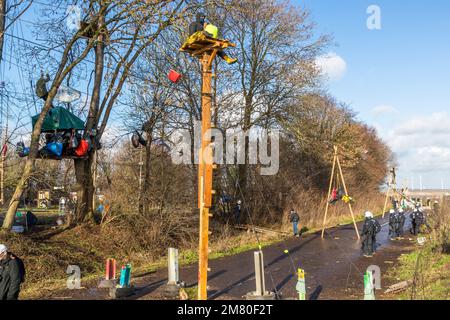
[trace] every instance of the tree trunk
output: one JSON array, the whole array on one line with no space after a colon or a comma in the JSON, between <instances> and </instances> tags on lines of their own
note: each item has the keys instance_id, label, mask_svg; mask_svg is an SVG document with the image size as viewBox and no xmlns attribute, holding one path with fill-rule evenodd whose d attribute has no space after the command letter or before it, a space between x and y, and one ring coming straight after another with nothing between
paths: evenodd
<instances>
[{"instance_id":1,"label":"tree trunk","mask_svg":"<svg viewBox=\"0 0 450 320\"><path fill-rule=\"evenodd\" d=\"M15 215L18 207L20 203L20 200L27 186L29 177L33 171L34 164L36 160L29 158L26 162L22 176L17 186L10 202L6 216L4 220L2 228L7 230L11 230L14 223Z\"/></svg>"},{"instance_id":2,"label":"tree trunk","mask_svg":"<svg viewBox=\"0 0 450 320\"><path fill-rule=\"evenodd\" d=\"M253 98L254 97L250 96L246 98L246 103L244 112L244 116L242 130L246 133L245 140L245 164L239 165L238 186L237 192L238 196L243 202L248 200L247 197L247 180L249 161L249 137L247 134L251 127L251 106Z\"/></svg>"},{"instance_id":3,"label":"tree trunk","mask_svg":"<svg viewBox=\"0 0 450 320\"><path fill-rule=\"evenodd\" d=\"M149 214L149 198L151 183L151 166L152 162L151 155L152 133L152 131L146 131L147 141L147 145L145 148L145 172L143 185L140 198L140 205L139 203L140 214L145 214L145 215Z\"/></svg>"},{"instance_id":4,"label":"tree trunk","mask_svg":"<svg viewBox=\"0 0 450 320\"><path fill-rule=\"evenodd\" d=\"M0 62L2 61L4 42L4 35L6 31L5 29L6 23L6 14L7 0L0 0Z\"/></svg>"},{"instance_id":5,"label":"tree trunk","mask_svg":"<svg viewBox=\"0 0 450 320\"><path fill-rule=\"evenodd\" d=\"M77 202L74 219L70 224L77 224L85 221L93 217L94 208L93 207L94 186L93 184L92 167L94 160L94 153L89 155L87 160L82 159L78 159L74 160L75 173L77 182Z\"/></svg>"},{"instance_id":6,"label":"tree trunk","mask_svg":"<svg viewBox=\"0 0 450 320\"><path fill-rule=\"evenodd\" d=\"M79 159L74 160L75 172L77 183L77 202L74 221L71 223L80 223L93 216L93 200L95 189L94 191L92 165L97 165L94 163L95 155L95 148L94 146L94 151L89 153L87 160ZM105 46L104 42L105 38L104 34L100 33L95 48L95 77L88 117L85 127L84 134L85 138L89 137L93 129L97 129L98 125L97 121L100 104L100 95L103 78L104 64L104 52ZM101 31L104 27L105 21L104 16L100 15L98 27ZM95 136L91 141L96 146Z\"/></svg>"}]
</instances>

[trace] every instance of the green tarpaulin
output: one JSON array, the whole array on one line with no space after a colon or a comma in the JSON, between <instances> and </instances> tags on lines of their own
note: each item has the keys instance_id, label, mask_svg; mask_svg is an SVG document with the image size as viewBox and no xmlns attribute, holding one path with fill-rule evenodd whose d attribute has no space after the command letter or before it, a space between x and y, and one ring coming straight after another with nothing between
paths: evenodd
<instances>
[{"instance_id":1,"label":"green tarpaulin","mask_svg":"<svg viewBox=\"0 0 450 320\"><path fill-rule=\"evenodd\" d=\"M71 130L69 129L84 130L84 122L66 109L62 107L53 107L49 112L45 118L43 124L41 132L52 132L56 130ZM38 119L39 115L37 115L32 117L32 123L33 129Z\"/></svg>"}]
</instances>

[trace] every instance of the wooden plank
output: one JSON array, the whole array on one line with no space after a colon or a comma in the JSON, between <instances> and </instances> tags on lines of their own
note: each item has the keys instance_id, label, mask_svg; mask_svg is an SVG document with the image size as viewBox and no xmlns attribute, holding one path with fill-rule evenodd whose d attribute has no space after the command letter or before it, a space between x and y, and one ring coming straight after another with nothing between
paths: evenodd
<instances>
[{"instance_id":1,"label":"wooden plank","mask_svg":"<svg viewBox=\"0 0 450 320\"><path fill-rule=\"evenodd\" d=\"M278 230L274 230L262 227L253 226L247 225L237 225L233 228L244 230L250 230L261 233L273 233L287 235L291 235L289 234L291 233Z\"/></svg>"}]
</instances>

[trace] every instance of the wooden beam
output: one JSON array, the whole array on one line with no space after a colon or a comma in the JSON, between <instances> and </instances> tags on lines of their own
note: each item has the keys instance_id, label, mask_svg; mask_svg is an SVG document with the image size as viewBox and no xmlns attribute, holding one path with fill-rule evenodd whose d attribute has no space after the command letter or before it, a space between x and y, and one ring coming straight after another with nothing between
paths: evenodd
<instances>
[{"instance_id":1,"label":"wooden beam","mask_svg":"<svg viewBox=\"0 0 450 320\"><path fill-rule=\"evenodd\" d=\"M211 93L212 71L212 62L215 56L216 51L211 52L205 52L201 60L202 68L202 112L201 145L199 159L199 192L198 196L199 200L200 218L199 253L198 290L198 300L207 300L207 285L208 263L209 227L209 220L210 216L209 211L212 205L213 160L211 142L211 111L212 101Z\"/></svg>"},{"instance_id":2,"label":"wooden beam","mask_svg":"<svg viewBox=\"0 0 450 320\"><path fill-rule=\"evenodd\" d=\"M391 186L389 183L388 189L386 195L385 201L383 209L382 218L386 217L385 216L385 214L387 207L387 205L389 197Z\"/></svg>"},{"instance_id":3,"label":"wooden beam","mask_svg":"<svg viewBox=\"0 0 450 320\"><path fill-rule=\"evenodd\" d=\"M337 163L339 170L345 193L347 196L349 195L347 189L345 181L343 174L342 169L339 158L339 156L337 156ZM358 240L360 240L359 230L358 230L352 207L351 205L351 201L348 202L348 203L354 226L355 230Z\"/></svg>"},{"instance_id":4,"label":"wooden beam","mask_svg":"<svg viewBox=\"0 0 450 320\"><path fill-rule=\"evenodd\" d=\"M334 146L334 152L332 169L329 187L328 194L326 201L326 206L325 211L322 228L321 238L324 238L324 234L326 222L329 206L329 200L331 195L335 172L337 156L337 150L338 150L336 146Z\"/></svg>"}]
</instances>

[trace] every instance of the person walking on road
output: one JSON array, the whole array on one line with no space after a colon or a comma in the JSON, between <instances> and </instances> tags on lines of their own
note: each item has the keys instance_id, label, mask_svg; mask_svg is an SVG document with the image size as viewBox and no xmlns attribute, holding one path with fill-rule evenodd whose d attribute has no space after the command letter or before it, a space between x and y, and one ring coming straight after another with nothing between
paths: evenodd
<instances>
[{"instance_id":1,"label":"person walking on road","mask_svg":"<svg viewBox=\"0 0 450 320\"><path fill-rule=\"evenodd\" d=\"M395 209L391 209L390 211L389 218L389 237L391 240L395 240L396 236L396 222L398 219L398 214Z\"/></svg>"},{"instance_id":2,"label":"person walking on road","mask_svg":"<svg viewBox=\"0 0 450 320\"><path fill-rule=\"evenodd\" d=\"M300 218L297 212L293 209L291 209L290 214L290 222L291 222L293 226L293 230L294 236L300 237L298 236L300 236L299 232L298 225Z\"/></svg>"},{"instance_id":3,"label":"person walking on road","mask_svg":"<svg viewBox=\"0 0 450 320\"><path fill-rule=\"evenodd\" d=\"M376 250L376 235L381 231L381 226L378 221L374 219L373 213L367 211L365 214L365 219L362 232L361 234L362 238L362 249L364 257L372 257Z\"/></svg>"}]
</instances>

